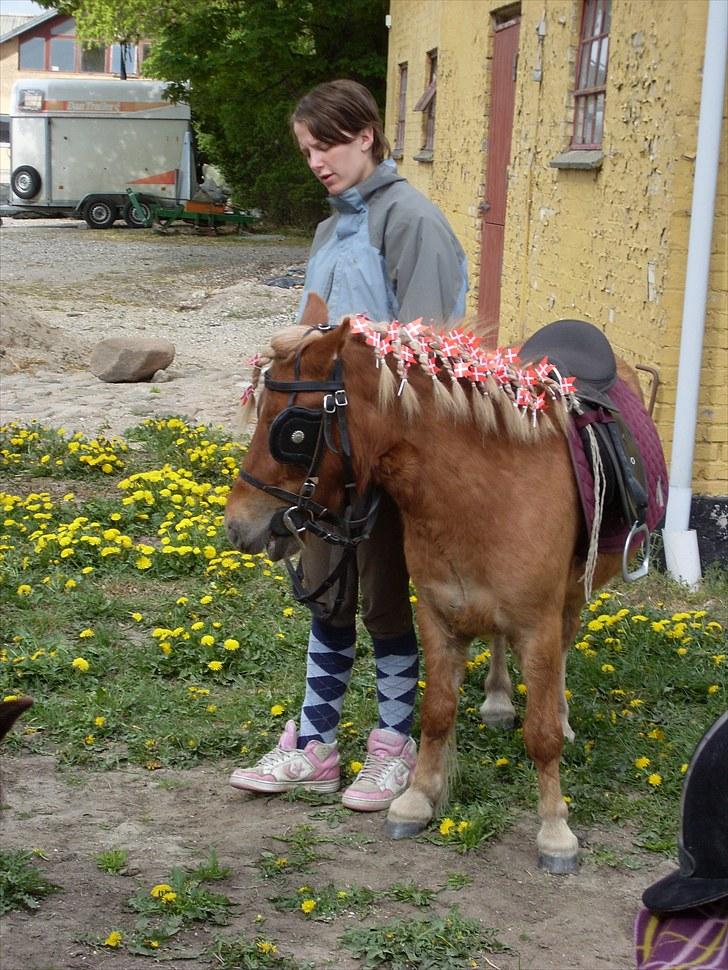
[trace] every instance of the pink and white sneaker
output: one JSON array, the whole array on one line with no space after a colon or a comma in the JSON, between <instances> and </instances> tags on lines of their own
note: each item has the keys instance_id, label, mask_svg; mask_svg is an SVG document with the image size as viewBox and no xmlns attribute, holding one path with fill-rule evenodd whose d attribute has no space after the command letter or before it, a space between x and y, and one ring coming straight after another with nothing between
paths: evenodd
<instances>
[{"instance_id":1,"label":"pink and white sneaker","mask_svg":"<svg viewBox=\"0 0 728 970\"><path fill-rule=\"evenodd\" d=\"M294 720L288 720L277 746L252 767L235 769L230 776L230 784L237 789L266 793L287 792L299 787L315 792L330 793L338 790L340 783L340 760L336 742L328 744L315 740L310 741L301 751L297 747L298 734Z\"/></svg>"},{"instance_id":2,"label":"pink and white sneaker","mask_svg":"<svg viewBox=\"0 0 728 970\"><path fill-rule=\"evenodd\" d=\"M377 811L387 809L398 795L407 789L416 764L416 741L388 728L372 730L367 743L367 755L364 765L354 781L343 793L342 802L345 807L360 811Z\"/></svg>"}]
</instances>

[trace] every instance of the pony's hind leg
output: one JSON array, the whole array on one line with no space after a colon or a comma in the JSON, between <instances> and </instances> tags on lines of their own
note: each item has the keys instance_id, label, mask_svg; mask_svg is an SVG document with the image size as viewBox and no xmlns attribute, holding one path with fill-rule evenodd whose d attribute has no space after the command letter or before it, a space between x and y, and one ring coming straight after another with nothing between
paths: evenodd
<instances>
[{"instance_id":1,"label":"pony's hind leg","mask_svg":"<svg viewBox=\"0 0 728 970\"><path fill-rule=\"evenodd\" d=\"M499 634L494 637L491 647L491 657L489 669L484 685L485 700L480 709L480 718L490 728L511 730L515 725L515 709L512 703L512 685L507 666L506 657L507 640L505 636Z\"/></svg>"},{"instance_id":2,"label":"pony's hind leg","mask_svg":"<svg viewBox=\"0 0 728 970\"><path fill-rule=\"evenodd\" d=\"M537 769L539 786L539 812L541 824L537 839L540 867L557 874L575 872L578 867L578 841L567 824L568 810L562 797L560 779L560 760L563 744L562 716L561 705L563 697L562 678L561 618L542 618L538 633L531 633L524 639L522 649L523 673L528 690L524 731L524 739L527 750Z\"/></svg>"},{"instance_id":3,"label":"pony's hind leg","mask_svg":"<svg viewBox=\"0 0 728 970\"><path fill-rule=\"evenodd\" d=\"M464 675L467 643L448 638L430 618L426 608L421 601L418 607L418 622L424 649L427 683L422 703L420 748L414 775L408 789L393 802L389 809L386 824L386 834L395 839L414 836L425 829L447 797L449 780L455 757L454 729L460 689Z\"/></svg>"}]
</instances>

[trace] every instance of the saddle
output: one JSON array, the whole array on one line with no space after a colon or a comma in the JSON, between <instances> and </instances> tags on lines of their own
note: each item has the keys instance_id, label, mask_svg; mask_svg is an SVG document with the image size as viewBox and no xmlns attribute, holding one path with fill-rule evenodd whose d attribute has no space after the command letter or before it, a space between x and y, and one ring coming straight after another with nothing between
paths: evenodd
<instances>
[{"instance_id":1,"label":"saddle","mask_svg":"<svg viewBox=\"0 0 728 970\"><path fill-rule=\"evenodd\" d=\"M589 532L594 515L594 458L588 428L594 433L605 481L603 518L599 544L600 552L623 550L623 574L625 579L636 579L647 573L647 558L635 572L629 572L626 565L629 554L639 536L644 542L661 517L666 502L667 480L661 448L654 426L641 401L617 375L616 359L607 338L597 327L583 321L559 320L542 328L523 344L519 356L524 363L537 363L545 357L561 375L574 377L579 406L573 415L569 441L572 460ZM642 451L646 448L655 468L647 469ZM656 472L648 477L648 470Z\"/></svg>"}]
</instances>

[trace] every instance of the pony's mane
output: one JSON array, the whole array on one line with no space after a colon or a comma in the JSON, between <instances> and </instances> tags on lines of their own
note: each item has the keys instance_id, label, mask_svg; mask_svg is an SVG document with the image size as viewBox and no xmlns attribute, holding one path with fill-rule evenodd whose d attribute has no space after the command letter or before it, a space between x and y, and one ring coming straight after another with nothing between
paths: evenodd
<instances>
[{"instance_id":1,"label":"pony's mane","mask_svg":"<svg viewBox=\"0 0 728 970\"><path fill-rule=\"evenodd\" d=\"M576 401L573 377L563 377L546 357L536 364L521 364L515 347L488 351L480 347L480 337L460 329L439 332L417 320L407 324L370 321L364 314L343 319L342 325L348 322L352 338L360 338L370 347L379 375L379 408L385 411L399 404L406 420L412 421L426 405L426 383L410 380L415 373L431 378L432 398L435 415L461 421L473 420L484 433L499 431L519 440L532 441L557 430L565 431L568 412L574 408ZM284 359L322 336L322 331L295 324L275 334L269 345L251 360L252 376L241 397L241 426L245 429L252 416L260 377L275 359Z\"/></svg>"},{"instance_id":2,"label":"pony's mane","mask_svg":"<svg viewBox=\"0 0 728 970\"><path fill-rule=\"evenodd\" d=\"M460 329L439 332L417 320L407 324L373 322L362 314L349 318L350 332L370 346L379 372L379 406L384 412L398 400L404 416L412 421L423 407L422 381L412 384L410 371L431 378L432 396L435 414L463 421L473 420L485 432L503 431L510 436L522 440L533 440L558 429L565 430L568 413L576 401L573 378L561 376L555 366L545 358L535 364L522 365L515 347L488 351L480 347L480 337ZM539 420L549 414L554 420Z\"/></svg>"}]
</instances>

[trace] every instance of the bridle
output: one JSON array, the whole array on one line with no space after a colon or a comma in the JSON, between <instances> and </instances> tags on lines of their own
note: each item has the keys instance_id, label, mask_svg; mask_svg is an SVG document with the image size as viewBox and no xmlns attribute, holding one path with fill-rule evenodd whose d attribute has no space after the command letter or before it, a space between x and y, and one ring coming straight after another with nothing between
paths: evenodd
<instances>
[{"instance_id":1,"label":"bridle","mask_svg":"<svg viewBox=\"0 0 728 970\"><path fill-rule=\"evenodd\" d=\"M293 565L289 558L285 559L296 600L305 604L321 619L330 620L337 613L345 598L348 580L355 567L355 555L358 545L370 536L378 512L380 491L370 485L362 496L357 491L347 419L348 399L343 379L343 361L337 356L328 379L316 381L301 380L301 352L299 348L294 359L294 379L289 381L275 380L265 371L264 385L267 389L290 394L288 406L276 416L269 430L269 449L273 458L280 463L298 465L307 469L303 483L297 493L264 482L243 469L239 471L240 478L257 489L287 504L273 515L270 525L271 533L278 538L293 536L303 550L302 536L307 532L328 544L342 548L342 555L332 571L314 591L304 589L302 564ZM337 515L315 500L319 468L326 450L341 456L344 483L344 500L341 512ZM295 405L296 395L305 392L322 392L324 396L321 409L311 409ZM328 608L318 599L334 586L338 587L333 606ZM314 328L325 332L332 329L328 324ZM335 443L334 429L338 431L339 448Z\"/></svg>"}]
</instances>

